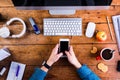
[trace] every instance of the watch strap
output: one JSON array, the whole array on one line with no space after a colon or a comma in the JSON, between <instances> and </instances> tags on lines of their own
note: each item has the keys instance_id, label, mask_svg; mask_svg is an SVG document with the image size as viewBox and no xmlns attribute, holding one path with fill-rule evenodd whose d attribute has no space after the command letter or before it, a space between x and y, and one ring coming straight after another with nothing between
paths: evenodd
<instances>
[{"instance_id":1,"label":"watch strap","mask_svg":"<svg viewBox=\"0 0 120 80\"><path fill-rule=\"evenodd\" d=\"M52 66L49 66L46 62L45 60L42 65L48 69L52 68L50 67Z\"/></svg>"}]
</instances>

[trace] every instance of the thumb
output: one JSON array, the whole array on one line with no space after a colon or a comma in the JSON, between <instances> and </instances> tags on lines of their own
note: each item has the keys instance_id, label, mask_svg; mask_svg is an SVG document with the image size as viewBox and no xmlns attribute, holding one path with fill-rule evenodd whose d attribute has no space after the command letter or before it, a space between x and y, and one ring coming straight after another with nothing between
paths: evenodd
<instances>
[{"instance_id":1,"label":"thumb","mask_svg":"<svg viewBox=\"0 0 120 80\"><path fill-rule=\"evenodd\" d=\"M68 58L70 55L71 54L67 51L65 51L65 53L67 56Z\"/></svg>"},{"instance_id":2,"label":"thumb","mask_svg":"<svg viewBox=\"0 0 120 80\"><path fill-rule=\"evenodd\" d=\"M57 56L60 58L62 55L63 57L63 53L59 53Z\"/></svg>"}]
</instances>

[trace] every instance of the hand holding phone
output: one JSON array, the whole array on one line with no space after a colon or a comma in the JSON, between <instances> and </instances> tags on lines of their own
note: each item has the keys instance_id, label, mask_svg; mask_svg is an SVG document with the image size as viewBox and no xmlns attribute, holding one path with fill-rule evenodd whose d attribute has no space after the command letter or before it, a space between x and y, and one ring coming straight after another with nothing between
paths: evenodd
<instances>
[{"instance_id":1,"label":"hand holding phone","mask_svg":"<svg viewBox=\"0 0 120 80\"><path fill-rule=\"evenodd\" d=\"M60 46L59 49L59 53L62 52L63 53L63 57L66 57L65 51L69 51L69 39L60 39L59 42Z\"/></svg>"}]
</instances>

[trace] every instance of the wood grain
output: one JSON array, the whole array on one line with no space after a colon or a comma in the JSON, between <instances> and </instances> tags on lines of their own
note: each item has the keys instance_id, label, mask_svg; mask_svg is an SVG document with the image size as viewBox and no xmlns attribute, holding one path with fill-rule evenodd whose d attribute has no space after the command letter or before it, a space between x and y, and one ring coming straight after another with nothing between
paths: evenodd
<instances>
[{"instance_id":1,"label":"wood grain","mask_svg":"<svg viewBox=\"0 0 120 80\"><path fill-rule=\"evenodd\" d=\"M0 70L4 65L7 69L7 70L4 75L0 78L0 80L5 80L7 76L11 61L14 61L23 63L27 65L25 70L25 74L24 75L23 80L28 80L34 71L34 68L39 67L41 67L41 65L43 61L48 59L54 46L58 43L60 38L69 38L70 40L70 45L72 45L74 49L75 54L79 61L83 64L87 64L89 68L97 74L101 79L102 80L120 80L120 73L116 71L117 62L120 58L118 51L116 40L116 36L115 35L112 20L111 16L115 15L119 15L120 13L120 1L118 0L113 0L112 4L108 10L77 10L75 15L64 15L60 16L60 15L55 16L48 13L48 10L17 10L12 3L11 0L0 0L0 14L2 14L2 20L0 20L0 27L2 27L9 19L14 17L18 17L24 20L27 26L27 30L25 35L22 38L18 39L6 39L0 38L0 48L6 47L10 50L11 56L0 62ZM55 37L49 36L43 36L43 18L59 18L57 17L64 18L82 18L82 22L83 26L82 25L83 36L76 37L74 36L53 36ZM59 61L54 64L52 68L48 73L45 79L46 80L80 80L79 76L77 75L76 70L68 61L67 59L60 59ZM93 36L95 37L88 39L90 38L85 37L85 34L87 23L91 21L96 23L96 30L103 31L107 32L107 40L104 42L100 42L96 40L95 35ZM114 58L110 61L96 60L96 57L99 56L101 50L106 47L110 48L115 49L115 51ZM34 19L41 31L41 35L35 35L31 26L28 19L31 17L35 18ZM22 25L18 22L13 22L9 27L12 33L17 34L22 30ZM107 73L104 73L99 70L98 71L97 65L100 61L101 62L107 65L109 69ZM109 18L114 40L114 42L111 38L106 18L107 15ZM91 54L90 52L93 46L97 47L99 49L98 50L97 54Z\"/></svg>"}]
</instances>

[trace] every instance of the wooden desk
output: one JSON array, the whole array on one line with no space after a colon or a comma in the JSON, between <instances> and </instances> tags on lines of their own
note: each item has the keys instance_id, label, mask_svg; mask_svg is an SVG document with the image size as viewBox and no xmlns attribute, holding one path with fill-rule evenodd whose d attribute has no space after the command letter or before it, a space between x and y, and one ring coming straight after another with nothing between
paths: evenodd
<instances>
[{"instance_id":1,"label":"wooden desk","mask_svg":"<svg viewBox=\"0 0 120 80\"><path fill-rule=\"evenodd\" d=\"M27 65L23 79L24 80L28 80L28 79L32 74L34 70L35 67L40 67L43 61L43 60L47 60L53 48L58 42L60 38L69 38L71 42L71 45L73 45L74 50L78 59L81 63L87 64L102 80L120 80L120 73L116 71L116 64L120 57L118 53L118 48L117 48L115 36L112 22L111 17L111 16L120 14L120 1L118 0L113 0L113 2L109 10L96 10L91 11L85 10L81 11L77 11L75 15L67 16L53 16L49 15L48 11L40 10L16 10L10 0L0 0L0 12L2 15L4 19L1 21L0 22L0 27L8 20L13 17L19 17L23 19L26 23L28 28L27 31L26 35L22 38L18 39L4 39L0 38L0 48L7 47L8 47L12 55L12 56L0 62L0 67L5 66L7 67L7 72L5 72L4 76L0 77L0 80L5 80L7 76L9 67L11 61L15 61L19 62L24 63ZM39 25L40 29L43 30L43 25L42 27L43 22L43 18L62 17L68 18L71 17L81 17L83 20L83 36L81 37L76 37L70 36L64 37L66 36L60 37L61 36L55 37L46 37L42 35L44 34L36 35L34 34L31 26L28 20L29 17L33 17L38 25ZM49 72L45 80L80 80L76 72L74 67L69 64L67 60L63 59L62 59L55 63L52 68ZM108 37L107 41L103 42L98 42L94 37L91 39L86 38L84 34L85 32L86 26L89 21L92 21L96 23L97 25L96 31L97 30L104 31L107 33ZM95 46L97 47L99 51L103 48L105 47L109 47L116 50L115 54L115 58L111 61L110 62L106 62L102 60L97 61L95 58L95 56L90 54L90 50L91 50L93 46ZM102 62L109 66L109 71L105 73L104 73L99 70L98 70L96 66L99 62ZM20 24L16 22L15 24L17 25L8 27L15 33L19 33L21 29ZM112 41L108 27L107 21L106 20L106 16L108 16L110 20L110 23L112 30L114 38L114 41Z\"/></svg>"}]
</instances>

